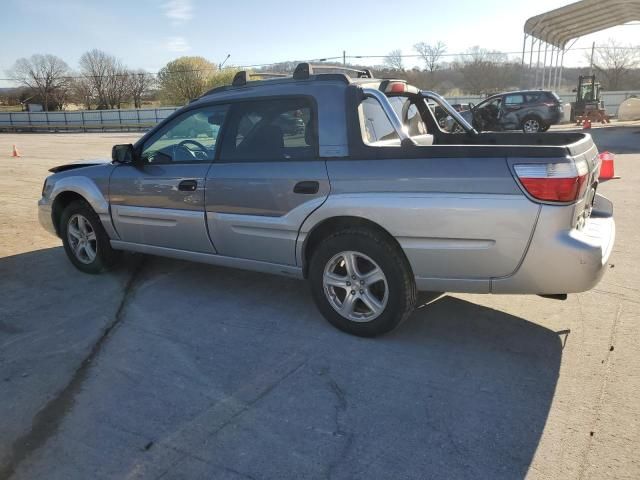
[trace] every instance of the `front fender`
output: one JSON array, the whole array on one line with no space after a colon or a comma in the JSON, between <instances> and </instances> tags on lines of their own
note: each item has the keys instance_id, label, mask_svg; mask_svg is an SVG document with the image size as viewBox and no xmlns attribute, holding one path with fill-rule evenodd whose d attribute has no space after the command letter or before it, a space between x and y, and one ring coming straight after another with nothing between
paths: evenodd
<instances>
[{"instance_id":1,"label":"front fender","mask_svg":"<svg viewBox=\"0 0 640 480\"><path fill-rule=\"evenodd\" d=\"M58 196L67 192L72 192L82 196L97 214L110 238L117 240L118 236L112 225L109 208L109 204L106 191L103 191L93 178L85 176L75 175L71 175L56 179L49 196L50 204L54 205Z\"/></svg>"},{"instance_id":2,"label":"front fender","mask_svg":"<svg viewBox=\"0 0 640 480\"><path fill-rule=\"evenodd\" d=\"M98 215L109 213L109 206L108 201L95 182L90 178L82 176L70 176L56 180L50 196L53 205L57 196L64 192L73 192L79 194L87 201Z\"/></svg>"}]
</instances>

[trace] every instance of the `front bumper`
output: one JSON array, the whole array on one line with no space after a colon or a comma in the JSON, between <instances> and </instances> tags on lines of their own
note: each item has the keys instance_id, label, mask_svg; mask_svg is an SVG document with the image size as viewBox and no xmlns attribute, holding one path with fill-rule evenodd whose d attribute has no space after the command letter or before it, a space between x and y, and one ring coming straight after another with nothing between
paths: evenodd
<instances>
[{"instance_id":1,"label":"front bumper","mask_svg":"<svg viewBox=\"0 0 640 480\"><path fill-rule=\"evenodd\" d=\"M48 200L43 197L38 202L38 218L40 223L43 228L54 236L59 236L54 226L52 216L52 209L51 205Z\"/></svg>"},{"instance_id":2,"label":"front bumper","mask_svg":"<svg viewBox=\"0 0 640 480\"><path fill-rule=\"evenodd\" d=\"M615 239L615 223L613 217L611 202L599 195L597 202L601 208L592 212L592 216L587 220L583 229L560 230L557 225L558 217L552 207L546 206L542 208L536 229L527 253L519 269L511 276L491 280L491 293L557 294L582 292L589 290L598 284L606 270Z\"/></svg>"}]
</instances>

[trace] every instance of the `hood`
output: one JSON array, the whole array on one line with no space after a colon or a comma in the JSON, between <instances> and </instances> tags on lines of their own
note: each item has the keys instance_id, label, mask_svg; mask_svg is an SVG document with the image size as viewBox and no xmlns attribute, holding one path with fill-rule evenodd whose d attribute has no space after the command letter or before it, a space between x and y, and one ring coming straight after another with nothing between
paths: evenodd
<instances>
[{"instance_id":1,"label":"hood","mask_svg":"<svg viewBox=\"0 0 640 480\"><path fill-rule=\"evenodd\" d=\"M91 166L107 164L111 163L111 159L92 159L90 160L82 160L75 162L54 167L48 170L49 172L56 173L74 169L86 167Z\"/></svg>"}]
</instances>

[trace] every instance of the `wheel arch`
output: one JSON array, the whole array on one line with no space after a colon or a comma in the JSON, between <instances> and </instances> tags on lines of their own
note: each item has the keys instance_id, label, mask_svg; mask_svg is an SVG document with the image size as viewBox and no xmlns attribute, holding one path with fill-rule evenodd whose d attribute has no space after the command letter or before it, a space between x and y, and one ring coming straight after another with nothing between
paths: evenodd
<instances>
[{"instance_id":1,"label":"wheel arch","mask_svg":"<svg viewBox=\"0 0 640 480\"><path fill-rule=\"evenodd\" d=\"M370 230L379 233L398 249L404 259L413 277L413 271L404 251L396 238L387 231L384 227L373 221L362 217L344 215L342 216L335 216L324 219L316 224L307 234L302 244L301 251L302 268L304 278L308 278L308 268L312 253L322 240L336 231L353 228L361 228Z\"/></svg>"},{"instance_id":2,"label":"wheel arch","mask_svg":"<svg viewBox=\"0 0 640 480\"><path fill-rule=\"evenodd\" d=\"M74 191L67 190L59 193L52 202L52 221L57 234L60 236L60 222L62 213L68 205L75 201L81 200L89 204L86 198L80 194Z\"/></svg>"}]
</instances>

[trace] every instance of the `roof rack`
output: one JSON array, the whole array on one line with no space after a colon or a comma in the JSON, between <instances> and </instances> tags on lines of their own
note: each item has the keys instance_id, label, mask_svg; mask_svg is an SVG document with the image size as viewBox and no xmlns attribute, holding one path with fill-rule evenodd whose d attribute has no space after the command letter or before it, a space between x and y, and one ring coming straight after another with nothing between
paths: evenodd
<instances>
[{"instance_id":1,"label":"roof rack","mask_svg":"<svg viewBox=\"0 0 640 480\"><path fill-rule=\"evenodd\" d=\"M348 67L329 65L314 65L304 62L298 64L294 71L293 76L294 79L307 79L316 72L314 70L338 70L357 73L357 78L373 78L373 75L369 69L357 69Z\"/></svg>"},{"instance_id":2,"label":"roof rack","mask_svg":"<svg viewBox=\"0 0 640 480\"><path fill-rule=\"evenodd\" d=\"M279 73L264 72L262 73L252 72L248 72L243 70L236 73L232 81L232 86L243 86L247 84L251 77L261 77L266 79L275 78L289 77L290 75Z\"/></svg>"},{"instance_id":3,"label":"roof rack","mask_svg":"<svg viewBox=\"0 0 640 480\"><path fill-rule=\"evenodd\" d=\"M373 78L372 72L368 69L356 69L348 67L325 65L312 65L306 62L297 64L292 76L283 73L259 72L238 71L235 75L230 86L221 86L208 90L199 98L235 87L242 87L247 85L251 77L261 77L266 80L270 79L285 78L296 80L304 80L308 79L315 74L314 70L338 70L357 73L357 78ZM341 79L349 83L348 77L343 74L330 74L323 74L323 79Z\"/></svg>"}]
</instances>

